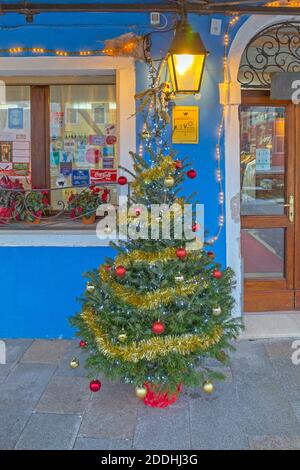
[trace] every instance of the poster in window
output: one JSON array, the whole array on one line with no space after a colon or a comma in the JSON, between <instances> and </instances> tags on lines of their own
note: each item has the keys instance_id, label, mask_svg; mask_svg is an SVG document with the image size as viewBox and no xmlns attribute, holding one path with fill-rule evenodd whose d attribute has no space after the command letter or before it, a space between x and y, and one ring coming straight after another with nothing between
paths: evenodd
<instances>
[{"instance_id":1,"label":"poster in window","mask_svg":"<svg viewBox=\"0 0 300 470\"><path fill-rule=\"evenodd\" d=\"M29 174L29 163L19 162L17 163L13 163L13 170L15 175L22 176L28 176Z\"/></svg>"},{"instance_id":2,"label":"poster in window","mask_svg":"<svg viewBox=\"0 0 300 470\"><path fill-rule=\"evenodd\" d=\"M9 108L8 111L8 128L11 129L23 129L24 125L23 122L23 108Z\"/></svg>"},{"instance_id":3,"label":"poster in window","mask_svg":"<svg viewBox=\"0 0 300 470\"><path fill-rule=\"evenodd\" d=\"M13 145L12 141L0 141L0 162L3 163L8 163L12 162L12 153Z\"/></svg>"},{"instance_id":4,"label":"poster in window","mask_svg":"<svg viewBox=\"0 0 300 470\"><path fill-rule=\"evenodd\" d=\"M93 108L94 116L94 120L96 124L101 125L105 124L106 120L106 106L104 105L97 105Z\"/></svg>"},{"instance_id":5,"label":"poster in window","mask_svg":"<svg viewBox=\"0 0 300 470\"><path fill-rule=\"evenodd\" d=\"M89 170L83 169L77 169L72 171L72 186L88 186L89 184Z\"/></svg>"},{"instance_id":6,"label":"poster in window","mask_svg":"<svg viewBox=\"0 0 300 470\"><path fill-rule=\"evenodd\" d=\"M270 149L266 148L257 148L256 151L256 170L259 171L267 171L271 169L271 154Z\"/></svg>"}]
</instances>

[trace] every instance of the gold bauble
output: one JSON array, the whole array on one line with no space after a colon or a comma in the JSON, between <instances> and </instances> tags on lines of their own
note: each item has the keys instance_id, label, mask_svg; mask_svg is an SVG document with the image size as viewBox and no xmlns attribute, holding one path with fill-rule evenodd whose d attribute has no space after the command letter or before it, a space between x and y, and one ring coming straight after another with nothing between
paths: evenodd
<instances>
[{"instance_id":1,"label":"gold bauble","mask_svg":"<svg viewBox=\"0 0 300 470\"><path fill-rule=\"evenodd\" d=\"M205 381L202 387L203 391L207 394L212 394L214 390L214 386L212 382L208 381Z\"/></svg>"},{"instance_id":2,"label":"gold bauble","mask_svg":"<svg viewBox=\"0 0 300 470\"><path fill-rule=\"evenodd\" d=\"M219 306L212 309L214 310L212 312L214 316L219 316L222 312L221 307Z\"/></svg>"},{"instance_id":3,"label":"gold bauble","mask_svg":"<svg viewBox=\"0 0 300 470\"><path fill-rule=\"evenodd\" d=\"M95 290L95 286L89 282L86 284L86 290L89 292L93 292Z\"/></svg>"},{"instance_id":4,"label":"gold bauble","mask_svg":"<svg viewBox=\"0 0 300 470\"><path fill-rule=\"evenodd\" d=\"M124 333L122 333L118 335L118 340L121 342L125 342L127 339L127 335Z\"/></svg>"},{"instance_id":5,"label":"gold bauble","mask_svg":"<svg viewBox=\"0 0 300 470\"><path fill-rule=\"evenodd\" d=\"M164 185L169 188L173 187L175 182L174 178L171 176L167 176L164 181Z\"/></svg>"},{"instance_id":6,"label":"gold bauble","mask_svg":"<svg viewBox=\"0 0 300 470\"><path fill-rule=\"evenodd\" d=\"M105 234L111 234L112 232L112 228L108 225L107 224L104 228L104 230L103 230Z\"/></svg>"},{"instance_id":7,"label":"gold bauble","mask_svg":"<svg viewBox=\"0 0 300 470\"><path fill-rule=\"evenodd\" d=\"M182 282L184 280L184 276L182 275L179 275L175 276L175 281L178 282Z\"/></svg>"},{"instance_id":8,"label":"gold bauble","mask_svg":"<svg viewBox=\"0 0 300 470\"><path fill-rule=\"evenodd\" d=\"M150 133L146 130L143 130L142 133L142 137L145 139L150 137Z\"/></svg>"},{"instance_id":9,"label":"gold bauble","mask_svg":"<svg viewBox=\"0 0 300 470\"><path fill-rule=\"evenodd\" d=\"M135 392L136 392L136 396L141 399L145 398L145 397L147 393L147 391L145 387L136 387Z\"/></svg>"},{"instance_id":10,"label":"gold bauble","mask_svg":"<svg viewBox=\"0 0 300 470\"><path fill-rule=\"evenodd\" d=\"M75 357L73 358L72 358L69 364L72 369L78 368L80 363L79 364L79 360Z\"/></svg>"}]
</instances>

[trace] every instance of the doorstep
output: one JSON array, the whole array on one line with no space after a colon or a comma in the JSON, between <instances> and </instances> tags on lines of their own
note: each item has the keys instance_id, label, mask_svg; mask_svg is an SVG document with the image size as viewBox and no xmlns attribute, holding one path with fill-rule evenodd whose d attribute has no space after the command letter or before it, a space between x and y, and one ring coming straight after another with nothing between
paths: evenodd
<instances>
[{"instance_id":1,"label":"doorstep","mask_svg":"<svg viewBox=\"0 0 300 470\"><path fill-rule=\"evenodd\" d=\"M294 311L292 312L275 312L253 313L248 313L244 314L243 318L245 326L245 330L240 334L240 339L255 339L289 337L293 337L300 338L300 311Z\"/></svg>"}]
</instances>

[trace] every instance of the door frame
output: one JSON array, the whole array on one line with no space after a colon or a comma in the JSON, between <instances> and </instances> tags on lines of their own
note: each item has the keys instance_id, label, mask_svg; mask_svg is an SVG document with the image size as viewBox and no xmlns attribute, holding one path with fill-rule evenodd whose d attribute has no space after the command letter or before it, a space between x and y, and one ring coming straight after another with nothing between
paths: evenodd
<instances>
[{"instance_id":1,"label":"door frame","mask_svg":"<svg viewBox=\"0 0 300 470\"><path fill-rule=\"evenodd\" d=\"M225 106L224 135L225 151L225 173L226 203L226 248L227 266L230 266L234 271L236 276L235 301L234 316L240 316L243 311L243 278L240 240L241 235L240 210L240 156L239 115L239 106L241 102L237 92L241 88L237 79L241 58L245 48L254 36L267 27L280 22L291 21L300 21L300 15L291 16L281 15L271 15L267 16L257 15L252 15L243 23L236 33L231 45L228 56L228 64L229 90L233 89L234 93L229 93L229 98L228 102Z\"/></svg>"},{"instance_id":2,"label":"door frame","mask_svg":"<svg viewBox=\"0 0 300 470\"><path fill-rule=\"evenodd\" d=\"M241 230L249 228L283 228L285 231L284 254L284 277L279 279L244 279L244 307L247 312L251 311L255 312L274 311L274 303L278 311L286 311L295 309L295 268L299 269L298 265L295 261L295 241L296 223L298 223L297 213L295 213L295 222L290 222L288 215L288 208L285 208L283 215L267 215L263 217L260 215L241 215ZM285 149L286 160L284 172L285 174L285 198L284 203L288 203L288 199L291 194L295 195L299 180L298 176L299 170L296 165L296 156L298 153L296 147L296 140L297 132L296 122L297 108L289 101L270 99L270 92L267 90L246 90L242 92L242 106L268 106L285 107L286 111L285 134Z\"/></svg>"}]
</instances>

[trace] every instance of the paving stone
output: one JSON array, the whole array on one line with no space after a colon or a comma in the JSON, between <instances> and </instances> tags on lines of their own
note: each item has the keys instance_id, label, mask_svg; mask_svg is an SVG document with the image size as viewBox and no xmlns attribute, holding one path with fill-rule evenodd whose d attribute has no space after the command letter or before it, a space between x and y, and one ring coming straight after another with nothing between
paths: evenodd
<instances>
[{"instance_id":1,"label":"paving stone","mask_svg":"<svg viewBox=\"0 0 300 470\"><path fill-rule=\"evenodd\" d=\"M13 448L19 437L34 408L41 396L53 372L55 367L50 365L28 364L18 364L13 370L7 378L0 386L0 424L0 449L9 449Z\"/></svg>"},{"instance_id":2,"label":"paving stone","mask_svg":"<svg viewBox=\"0 0 300 470\"><path fill-rule=\"evenodd\" d=\"M64 413L83 414L89 401L91 393L89 389L89 379L78 377L66 377L54 376L49 383L40 400L35 411L53 413Z\"/></svg>"},{"instance_id":3,"label":"paving stone","mask_svg":"<svg viewBox=\"0 0 300 470\"><path fill-rule=\"evenodd\" d=\"M241 410L238 405L237 394L234 384L228 383L217 383L215 392L211 395L204 395L202 392L199 398L195 397L190 402L191 449L196 450L236 450L247 449L249 445L247 437L243 431L243 423L241 417Z\"/></svg>"},{"instance_id":4,"label":"paving stone","mask_svg":"<svg viewBox=\"0 0 300 470\"><path fill-rule=\"evenodd\" d=\"M231 367L233 379L244 381L259 382L272 382L276 380L276 373L272 367L271 363L266 351L263 341L259 340L255 341L243 340L235 343L236 351L231 353Z\"/></svg>"},{"instance_id":5,"label":"paving stone","mask_svg":"<svg viewBox=\"0 0 300 470\"><path fill-rule=\"evenodd\" d=\"M9 450L13 449L15 445L18 440L21 433L29 419L31 415L31 411L30 408L17 406L15 409L13 405L4 407L0 403L0 421L1 425L0 432L0 450Z\"/></svg>"},{"instance_id":6,"label":"paving stone","mask_svg":"<svg viewBox=\"0 0 300 470\"><path fill-rule=\"evenodd\" d=\"M4 340L6 345L6 364L0 364L0 383L9 374L12 369L19 361L27 349L32 344L33 340L27 339L22 339L12 340Z\"/></svg>"},{"instance_id":7,"label":"paving stone","mask_svg":"<svg viewBox=\"0 0 300 470\"><path fill-rule=\"evenodd\" d=\"M188 402L185 407L176 407L175 404L163 409L151 408L143 405L143 408L139 409L138 418L133 445L134 449L161 450L186 450L190 449L190 435Z\"/></svg>"},{"instance_id":8,"label":"paving stone","mask_svg":"<svg viewBox=\"0 0 300 470\"><path fill-rule=\"evenodd\" d=\"M136 423L137 409L140 404L135 396L133 387L123 384L112 384L103 380L101 391L93 394L85 413L79 433L80 437L93 437L117 439L132 439Z\"/></svg>"},{"instance_id":9,"label":"paving stone","mask_svg":"<svg viewBox=\"0 0 300 470\"><path fill-rule=\"evenodd\" d=\"M34 413L29 420L14 449L41 450L67 450L72 449L77 435L81 420L81 416L73 415L52 414L44 413Z\"/></svg>"},{"instance_id":10,"label":"paving stone","mask_svg":"<svg viewBox=\"0 0 300 470\"><path fill-rule=\"evenodd\" d=\"M291 403L292 408L295 415L299 422L300 422L300 400L298 399L293 399L293 401Z\"/></svg>"},{"instance_id":11,"label":"paving stone","mask_svg":"<svg viewBox=\"0 0 300 470\"><path fill-rule=\"evenodd\" d=\"M281 341L279 340L275 341L273 340L267 341L264 343L268 355L271 359L280 358L291 358L293 351L292 346L293 340L289 339L291 340L286 340Z\"/></svg>"},{"instance_id":12,"label":"paving stone","mask_svg":"<svg viewBox=\"0 0 300 470\"><path fill-rule=\"evenodd\" d=\"M273 359L272 364L277 373L279 377L279 381L288 394L291 400L297 399L299 394L300 386L300 365L294 365L291 359L286 359Z\"/></svg>"},{"instance_id":13,"label":"paving stone","mask_svg":"<svg viewBox=\"0 0 300 470\"><path fill-rule=\"evenodd\" d=\"M128 450L132 449L132 441L128 439L108 439L86 438L80 438L80 437L75 440L74 450Z\"/></svg>"},{"instance_id":14,"label":"paving stone","mask_svg":"<svg viewBox=\"0 0 300 470\"><path fill-rule=\"evenodd\" d=\"M297 420L288 399L287 395L279 383L277 378L277 382L253 382L250 380L243 382L237 382L238 400L240 412L244 422L243 426L245 434L252 435L277 435L293 433L300 433L300 424Z\"/></svg>"},{"instance_id":15,"label":"paving stone","mask_svg":"<svg viewBox=\"0 0 300 470\"><path fill-rule=\"evenodd\" d=\"M72 344L70 341L58 340L35 340L32 344L28 349L22 358L21 362L35 363L52 364L58 364L64 355L66 351Z\"/></svg>"},{"instance_id":16,"label":"paving stone","mask_svg":"<svg viewBox=\"0 0 300 470\"><path fill-rule=\"evenodd\" d=\"M56 367L52 365L36 364L27 364L19 363L10 374L4 383L0 385L0 393L1 399L0 404L6 403L11 406L12 402L14 406L21 404L30 406L34 406L38 402Z\"/></svg>"},{"instance_id":17,"label":"paving stone","mask_svg":"<svg viewBox=\"0 0 300 470\"><path fill-rule=\"evenodd\" d=\"M274 436L254 437L249 440L251 450L300 450L300 435L296 436Z\"/></svg>"},{"instance_id":18,"label":"paving stone","mask_svg":"<svg viewBox=\"0 0 300 470\"><path fill-rule=\"evenodd\" d=\"M75 340L77 341L72 341L59 363L56 372L55 370L55 375L63 376L78 377L86 377L88 373L84 366L86 358L87 358L87 354L84 349L79 348L79 341ZM79 367L73 370L69 365L72 358L76 357L79 361Z\"/></svg>"}]
</instances>

